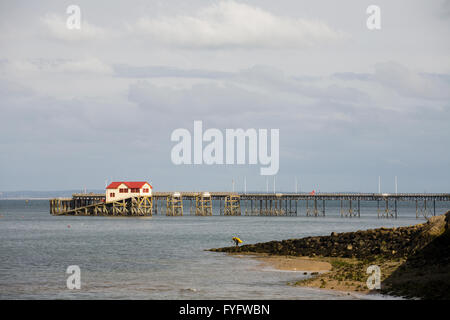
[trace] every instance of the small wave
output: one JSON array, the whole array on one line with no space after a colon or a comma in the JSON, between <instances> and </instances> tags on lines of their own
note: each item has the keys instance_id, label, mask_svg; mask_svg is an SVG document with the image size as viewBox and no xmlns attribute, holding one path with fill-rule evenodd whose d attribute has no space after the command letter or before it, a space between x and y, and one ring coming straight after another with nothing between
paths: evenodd
<instances>
[{"instance_id":1,"label":"small wave","mask_svg":"<svg viewBox=\"0 0 450 320\"><path fill-rule=\"evenodd\" d=\"M199 291L195 288L183 288L179 290L182 292L195 292Z\"/></svg>"},{"instance_id":2,"label":"small wave","mask_svg":"<svg viewBox=\"0 0 450 320\"><path fill-rule=\"evenodd\" d=\"M268 272L273 272L292 273L297 273L301 274L305 276L312 276L314 273L314 275L321 274L328 272L329 271L307 271L303 270L287 269L278 269L274 267L270 267L266 266L265 267L257 268L254 269L256 270Z\"/></svg>"},{"instance_id":3,"label":"small wave","mask_svg":"<svg viewBox=\"0 0 450 320\"><path fill-rule=\"evenodd\" d=\"M275 272L292 273L300 273L304 274L305 272L308 273L304 275L310 275L311 272L309 272L302 270L289 270L279 269L272 267L264 267L259 269L260 271L271 272Z\"/></svg>"}]
</instances>

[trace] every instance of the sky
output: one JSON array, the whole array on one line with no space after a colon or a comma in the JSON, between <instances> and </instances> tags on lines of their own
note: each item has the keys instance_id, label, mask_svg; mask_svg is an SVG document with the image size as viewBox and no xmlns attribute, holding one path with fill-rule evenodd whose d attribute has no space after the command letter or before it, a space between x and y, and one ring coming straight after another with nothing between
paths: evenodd
<instances>
[{"instance_id":1,"label":"sky","mask_svg":"<svg viewBox=\"0 0 450 320\"><path fill-rule=\"evenodd\" d=\"M395 175L398 179L398 192L450 192L450 0L414 1L355 0L333 1L266 0L238 1L213 0L121 1L6 1L0 0L0 176L0 191L35 190L102 189L108 181L149 180L156 191L231 191L234 180L236 191L243 191L245 178L247 191L266 191L267 184L278 191L293 192L297 181L297 190L328 192L377 192L380 176L382 192L393 192ZM204 129L280 129L279 170L276 176L260 176L260 165L175 165L171 160L171 151L175 144L170 138L175 129L184 128L192 132L194 120L202 120ZM381 30L369 30L366 25L368 5L380 6ZM71 29L66 26L69 5L78 5L81 11L81 29Z\"/></svg>"}]
</instances>

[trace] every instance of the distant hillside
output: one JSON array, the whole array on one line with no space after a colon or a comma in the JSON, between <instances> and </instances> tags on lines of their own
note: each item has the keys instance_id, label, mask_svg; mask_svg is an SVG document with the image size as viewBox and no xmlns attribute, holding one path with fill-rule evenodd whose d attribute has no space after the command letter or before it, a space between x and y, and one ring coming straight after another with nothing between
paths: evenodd
<instances>
[{"instance_id":1,"label":"distant hillside","mask_svg":"<svg viewBox=\"0 0 450 320\"><path fill-rule=\"evenodd\" d=\"M78 190L73 190L51 191L29 191L25 190L21 191L0 191L0 200L3 199L46 199L62 197L71 197L75 193L80 193L85 191ZM87 192L100 193L106 192L102 189L97 189L89 190L88 188Z\"/></svg>"}]
</instances>

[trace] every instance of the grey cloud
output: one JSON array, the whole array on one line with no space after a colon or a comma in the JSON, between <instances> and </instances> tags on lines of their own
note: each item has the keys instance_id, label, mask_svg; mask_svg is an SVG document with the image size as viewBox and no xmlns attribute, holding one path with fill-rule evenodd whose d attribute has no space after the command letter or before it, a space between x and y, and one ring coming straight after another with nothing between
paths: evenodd
<instances>
[{"instance_id":1,"label":"grey cloud","mask_svg":"<svg viewBox=\"0 0 450 320\"><path fill-rule=\"evenodd\" d=\"M445 19L446 19L450 18L450 0L441 0L440 5L438 8L437 15L442 18Z\"/></svg>"},{"instance_id":2,"label":"grey cloud","mask_svg":"<svg viewBox=\"0 0 450 320\"><path fill-rule=\"evenodd\" d=\"M331 76L337 79L344 80L350 80L369 81L374 79L373 74L363 73L345 72L341 72L339 73L335 73Z\"/></svg>"},{"instance_id":3,"label":"grey cloud","mask_svg":"<svg viewBox=\"0 0 450 320\"><path fill-rule=\"evenodd\" d=\"M16 98L24 99L33 95L33 90L22 85L14 82L3 79L0 78L0 96L2 99L1 103L0 101L0 106L8 102L8 100Z\"/></svg>"},{"instance_id":4,"label":"grey cloud","mask_svg":"<svg viewBox=\"0 0 450 320\"><path fill-rule=\"evenodd\" d=\"M196 84L189 88L178 88L162 87L156 86L146 81L140 81L130 86L129 95L129 99L140 106L142 110L157 114L166 118L174 118L176 114L176 119L181 120L186 118L193 119L197 117L219 118L235 117L239 116L240 120L245 120L240 117L247 112L258 113L271 108L267 101L273 100L265 95L255 94L246 90L230 84L226 85L220 85L212 83L200 84Z\"/></svg>"},{"instance_id":5,"label":"grey cloud","mask_svg":"<svg viewBox=\"0 0 450 320\"><path fill-rule=\"evenodd\" d=\"M334 84L324 85L317 82L315 78L304 76L287 76L277 69L265 66L256 66L242 71L236 75L236 79L242 83L248 83L263 86L268 86L271 90L275 90L283 92L287 92L313 99L321 99L331 101L345 101L349 103L355 102L368 101L369 99L368 95L362 91L356 88L345 87L340 84Z\"/></svg>"},{"instance_id":6,"label":"grey cloud","mask_svg":"<svg viewBox=\"0 0 450 320\"><path fill-rule=\"evenodd\" d=\"M348 73L336 73L331 76L344 81L360 81L377 83L383 86L389 90L393 90L404 97L428 100L446 100L450 99L450 74L439 74L416 72L408 68L401 64L394 62L384 62L375 64L375 70L374 74L346 72Z\"/></svg>"},{"instance_id":7,"label":"grey cloud","mask_svg":"<svg viewBox=\"0 0 450 320\"><path fill-rule=\"evenodd\" d=\"M341 87L329 86L325 88L302 87L293 85L288 91L293 90L300 95L307 93L308 99L293 99L289 96L283 96L280 83L267 89L265 81L255 81L249 86L242 87L240 81L236 84L226 83L227 84L213 83L196 84L186 88L174 88L167 86L157 86L147 81L138 81L130 86L129 95L129 100L139 106L144 112L148 112L166 121L188 122L197 119L215 119L214 122L221 125L233 124L243 126L259 125L269 123L295 131L316 132L318 128L327 132L331 130L345 130L345 127L358 128L365 130L371 127L373 121L376 126L383 123L385 114L384 108L374 104L364 95L365 99L358 99L359 90L352 88L341 89ZM263 87L257 90L257 83Z\"/></svg>"},{"instance_id":8,"label":"grey cloud","mask_svg":"<svg viewBox=\"0 0 450 320\"><path fill-rule=\"evenodd\" d=\"M450 99L450 88L449 83L438 78L419 74L411 70L400 64L393 62L376 64L374 77L376 81L406 97L413 97L425 99L432 99L443 100Z\"/></svg>"},{"instance_id":9,"label":"grey cloud","mask_svg":"<svg viewBox=\"0 0 450 320\"><path fill-rule=\"evenodd\" d=\"M228 72L212 71L205 70L199 69L182 69L173 67L163 66L133 66L122 64L114 65L115 75L119 77L136 78L154 78L165 77L188 78L196 78L217 79L221 79L228 78L233 74Z\"/></svg>"},{"instance_id":10,"label":"grey cloud","mask_svg":"<svg viewBox=\"0 0 450 320\"><path fill-rule=\"evenodd\" d=\"M190 79L199 78L206 79L225 80L230 84L235 83L248 86L254 86L258 88L264 87L283 92L287 92L312 98L319 98L330 100L343 100L351 102L362 101L367 101L369 97L365 93L355 88L344 87L335 84L324 87L319 87L314 77L303 76L297 77L287 76L279 70L273 67L258 65L232 73L211 70L193 69L182 69L173 67L161 66L153 66L137 67L122 64L122 65L114 65L115 75L119 77L136 78L183 78Z\"/></svg>"}]
</instances>

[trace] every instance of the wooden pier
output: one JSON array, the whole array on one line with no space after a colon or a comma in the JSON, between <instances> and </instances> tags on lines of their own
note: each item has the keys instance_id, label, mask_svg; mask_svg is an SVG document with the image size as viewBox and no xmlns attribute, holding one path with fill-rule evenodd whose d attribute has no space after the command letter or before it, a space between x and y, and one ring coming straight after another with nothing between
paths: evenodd
<instances>
[{"instance_id":1,"label":"wooden pier","mask_svg":"<svg viewBox=\"0 0 450 320\"><path fill-rule=\"evenodd\" d=\"M72 198L50 199L50 213L54 215L123 216L151 216L155 214L164 214L163 207L167 216L183 216L184 208L189 205L189 215L206 216L213 216L213 207L219 207L219 214L227 216L296 216L301 215L300 208L304 206L304 215L313 217L326 216L326 201L340 201L340 217L360 217L361 211L361 201L373 201L377 203L377 217L382 218L398 218L398 202L415 202L416 212L416 218L436 215L436 201L450 201L450 193L435 194L427 193L420 194L416 193L388 194L362 193L317 193L313 195L305 193L243 193L221 192L154 192L152 196L130 198L111 202L106 202L105 194L74 194Z\"/></svg>"},{"instance_id":2,"label":"wooden pier","mask_svg":"<svg viewBox=\"0 0 450 320\"><path fill-rule=\"evenodd\" d=\"M152 197L136 197L109 202L105 202L105 196L100 194L85 194L87 195L78 194L74 194L72 199L50 199L50 213L54 215L74 215L97 216L152 216ZM86 199L82 199L84 195ZM80 203L83 205L78 206Z\"/></svg>"}]
</instances>

